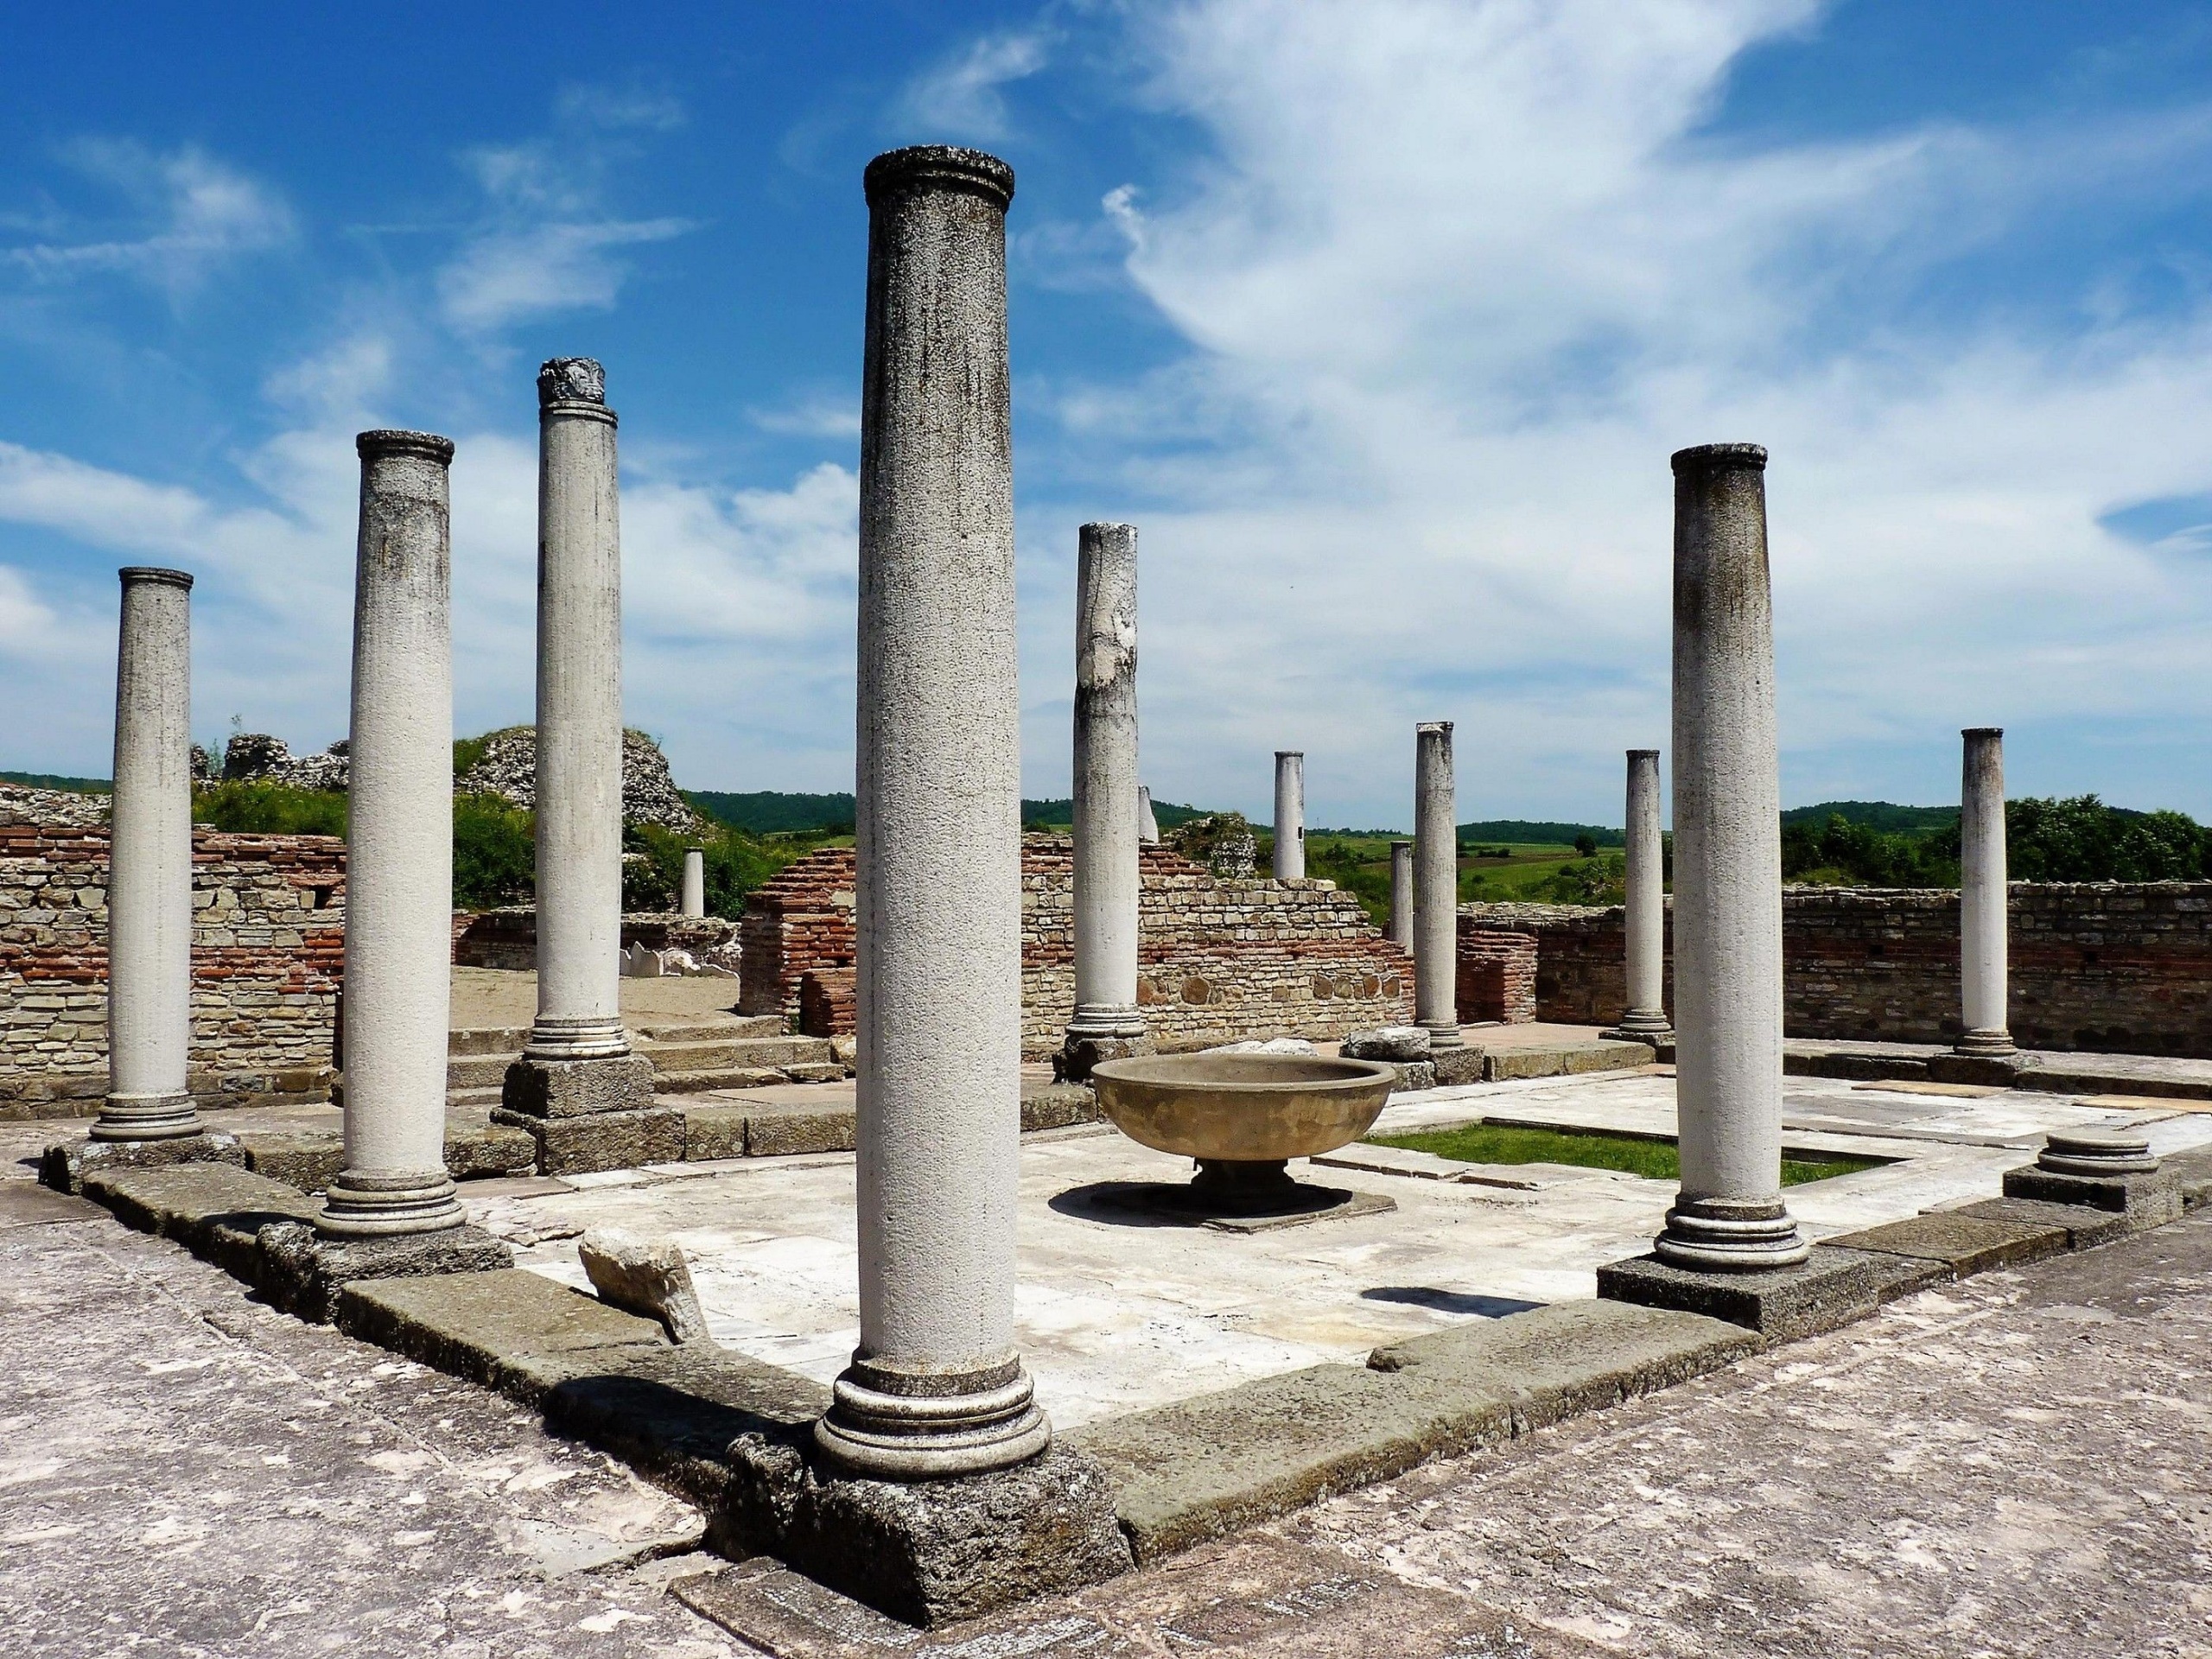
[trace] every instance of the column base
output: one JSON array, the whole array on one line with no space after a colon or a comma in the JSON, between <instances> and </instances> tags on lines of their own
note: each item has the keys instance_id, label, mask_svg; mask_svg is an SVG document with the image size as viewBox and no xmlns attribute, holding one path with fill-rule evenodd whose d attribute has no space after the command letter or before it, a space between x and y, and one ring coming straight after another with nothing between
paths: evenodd
<instances>
[{"instance_id":1,"label":"column base","mask_svg":"<svg viewBox=\"0 0 2212 1659\"><path fill-rule=\"evenodd\" d=\"M1052 1057L1056 1082L1084 1082L1094 1066L1105 1062L1157 1052L1141 1017L1133 1007L1080 1004L1065 1030L1062 1046Z\"/></svg>"},{"instance_id":2,"label":"column base","mask_svg":"<svg viewBox=\"0 0 2212 1659\"><path fill-rule=\"evenodd\" d=\"M530 1117L552 1119L645 1110L653 1105L654 1063L648 1058L626 1052L599 1058L542 1058L525 1050L524 1056L510 1065L503 1080L501 1109Z\"/></svg>"},{"instance_id":3,"label":"column base","mask_svg":"<svg viewBox=\"0 0 2212 1659\"><path fill-rule=\"evenodd\" d=\"M1667 1214L1665 1230L1654 1240L1654 1252L1661 1260L1677 1266L1703 1271L1760 1270L1804 1262L1812 1249L1781 1200L1751 1201L1680 1197Z\"/></svg>"},{"instance_id":4,"label":"column base","mask_svg":"<svg viewBox=\"0 0 2212 1659\"><path fill-rule=\"evenodd\" d=\"M315 1222L317 1230L327 1236L364 1238L435 1232L463 1225L467 1219L449 1173L442 1166L433 1171L390 1173L345 1170L331 1183Z\"/></svg>"},{"instance_id":5,"label":"column base","mask_svg":"<svg viewBox=\"0 0 2212 1659\"><path fill-rule=\"evenodd\" d=\"M2006 1029L2001 1028L1980 1028L1963 1033L1954 1043L1954 1052L1962 1055L1989 1058L2009 1057L2019 1052Z\"/></svg>"},{"instance_id":6,"label":"column base","mask_svg":"<svg viewBox=\"0 0 2212 1659\"><path fill-rule=\"evenodd\" d=\"M1804 1260L1760 1272L1716 1270L1679 1265L1649 1255L1600 1266L1596 1273L1599 1299L1707 1316L1751 1329L1770 1342L1789 1341L1838 1328L1873 1313L1885 1301L1926 1287L1938 1269L1909 1257L1822 1245L1812 1249Z\"/></svg>"},{"instance_id":7,"label":"column base","mask_svg":"<svg viewBox=\"0 0 2212 1659\"><path fill-rule=\"evenodd\" d=\"M2159 1225L2179 1217L2187 1205L2180 1180L2163 1171L2158 1159L2151 1154L2146 1138L2134 1130L2076 1130L2051 1132L2035 1164L2005 1173L2002 1189L2006 1198L2089 1207L2124 1216L2130 1230Z\"/></svg>"},{"instance_id":8,"label":"column base","mask_svg":"<svg viewBox=\"0 0 2212 1659\"><path fill-rule=\"evenodd\" d=\"M1465 1046L1458 1021L1424 1021L1416 1022L1429 1033L1431 1052L1460 1048Z\"/></svg>"},{"instance_id":9,"label":"column base","mask_svg":"<svg viewBox=\"0 0 2212 1659\"><path fill-rule=\"evenodd\" d=\"M540 1015L535 1020L522 1050L524 1058L546 1061L588 1060L626 1058L632 1053L632 1043L620 1018L564 1019Z\"/></svg>"},{"instance_id":10,"label":"column base","mask_svg":"<svg viewBox=\"0 0 2212 1659\"><path fill-rule=\"evenodd\" d=\"M1640 1040L1656 1044L1674 1041L1674 1031L1669 1018L1662 1009L1631 1009L1624 1013L1611 1031L1605 1034L1629 1040Z\"/></svg>"},{"instance_id":11,"label":"column base","mask_svg":"<svg viewBox=\"0 0 2212 1659\"><path fill-rule=\"evenodd\" d=\"M190 1094L182 1091L155 1095L109 1094L105 1099L101 1113L88 1132L91 1140L105 1142L143 1142L176 1139L204 1133L204 1127Z\"/></svg>"},{"instance_id":12,"label":"column base","mask_svg":"<svg viewBox=\"0 0 2212 1659\"><path fill-rule=\"evenodd\" d=\"M1025 1462L1046 1450L1052 1440L1049 1422L1033 1400L1033 1383L1017 1357L987 1370L953 1376L893 1372L857 1357L834 1384L832 1406L815 1425L816 1444L840 1465L873 1478L893 1480L926 1479L987 1472Z\"/></svg>"}]
</instances>

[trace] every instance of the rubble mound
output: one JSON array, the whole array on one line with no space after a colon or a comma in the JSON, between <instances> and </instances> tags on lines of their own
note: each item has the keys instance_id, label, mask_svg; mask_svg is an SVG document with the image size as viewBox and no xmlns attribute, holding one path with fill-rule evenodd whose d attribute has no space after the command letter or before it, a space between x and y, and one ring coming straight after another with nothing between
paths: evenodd
<instances>
[{"instance_id":1,"label":"rubble mound","mask_svg":"<svg viewBox=\"0 0 2212 1659\"><path fill-rule=\"evenodd\" d=\"M683 836L705 833L706 825L674 785L665 757L652 740L640 733L625 730L623 747L623 815L626 823L651 823ZM535 727L519 726L493 733L486 739L480 756L456 782L458 790L498 795L524 809L535 806Z\"/></svg>"},{"instance_id":2,"label":"rubble mound","mask_svg":"<svg viewBox=\"0 0 2212 1659\"><path fill-rule=\"evenodd\" d=\"M60 828L91 828L106 823L112 798L107 795L49 790L0 781L0 824L19 824Z\"/></svg>"},{"instance_id":3,"label":"rubble mound","mask_svg":"<svg viewBox=\"0 0 2212 1659\"><path fill-rule=\"evenodd\" d=\"M268 782L305 790L334 792L344 792L348 786L349 766L346 741L335 741L321 753L294 757L284 741L269 734L239 732L232 737L224 750L221 774L223 781Z\"/></svg>"}]
</instances>

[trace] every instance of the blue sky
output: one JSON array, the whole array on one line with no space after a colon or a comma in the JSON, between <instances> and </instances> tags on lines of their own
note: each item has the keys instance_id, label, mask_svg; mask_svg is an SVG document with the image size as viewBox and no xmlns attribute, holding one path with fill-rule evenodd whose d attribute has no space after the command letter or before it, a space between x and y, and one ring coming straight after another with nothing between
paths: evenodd
<instances>
[{"instance_id":1,"label":"blue sky","mask_svg":"<svg viewBox=\"0 0 2212 1659\"><path fill-rule=\"evenodd\" d=\"M1959 727L2005 724L2013 787L2212 813L2212 4L1697 0L1071 3L445 8L27 8L0 26L0 766L105 772L117 564L174 563L197 572L195 729L219 741L232 718L313 748L344 731L357 429L417 425L454 436L457 722L465 732L530 716L535 364L552 353L601 356L624 426L628 708L694 788L849 787L854 501L867 158L902 142L969 141L1007 156L1020 181L1010 222L1027 792L1065 792L1074 526L1094 517L1141 524L1145 772L1157 796L1268 811L1271 751L1306 750L1310 823L1405 825L1415 720L1459 721L1461 815L1618 819L1621 750L1666 742L1669 451L1721 438L1769 445L1786 798L1955 799Z\"/></svg>"}]
</instances>

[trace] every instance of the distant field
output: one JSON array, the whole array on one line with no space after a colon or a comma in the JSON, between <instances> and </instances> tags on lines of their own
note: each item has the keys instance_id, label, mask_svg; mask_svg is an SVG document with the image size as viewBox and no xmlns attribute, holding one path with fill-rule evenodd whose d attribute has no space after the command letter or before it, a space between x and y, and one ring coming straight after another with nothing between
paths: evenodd
<instances>
[{"instance_id":1,"label":"distant field","mask_svg":"<svg viewBox=\"0 0 2212 1659\"><path fill-rule=\"evenodd\" d=\"M0 771L0 780L29 787L59 791L106 794L111 792L112 785L110 780L24 772Z\"/></svg>"},{"instance_id":2,"label":"distant field","mask_svg":"<svg viewBox=\"0 0 2212 1659\"><path fill-rule=\"evenodd\" d=\"M1601 844L1596 860L1586 858L1569 843L1538 841L1481 841L1462 837L1459 866L1459 902L1619 902L1615 868L1621 855ZM1388 924L1391 842L1406 836L1332 832L1308 833L1306 865L1309 876L1333 880L1356 894L1377 925Z\"/></svg>"}]
</instances>

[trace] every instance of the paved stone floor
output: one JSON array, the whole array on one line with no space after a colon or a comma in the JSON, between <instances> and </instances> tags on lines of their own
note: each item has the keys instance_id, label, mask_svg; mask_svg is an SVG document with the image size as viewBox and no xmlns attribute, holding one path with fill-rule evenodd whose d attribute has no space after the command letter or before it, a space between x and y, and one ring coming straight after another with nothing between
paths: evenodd
<instances>
[{"instance_id":1,"label":"paved stone floor","mask_svg":"<svg viewBox=\"0 0 2212 1659\"><path fill-rule=\"evenodd\" d=\"M1084 1592L924 1639L807 1641L792 1653L949 1655L989 1659L1027 1654L1556 1656L2154 1656L2212 1653L2212 1215L2133 1240L1905 1300L1872 1320L1674 1390L1357 1494ZM302 1656L350 1652L519 1659L753 1653L663 1592L670 1579L715 1566L686 1550L696 1517L602 1459L550 1438L505 1402L256 1306L219 1273L9 1173L0 1202L0 1655Z\"/></svg>"}]
</instances>

